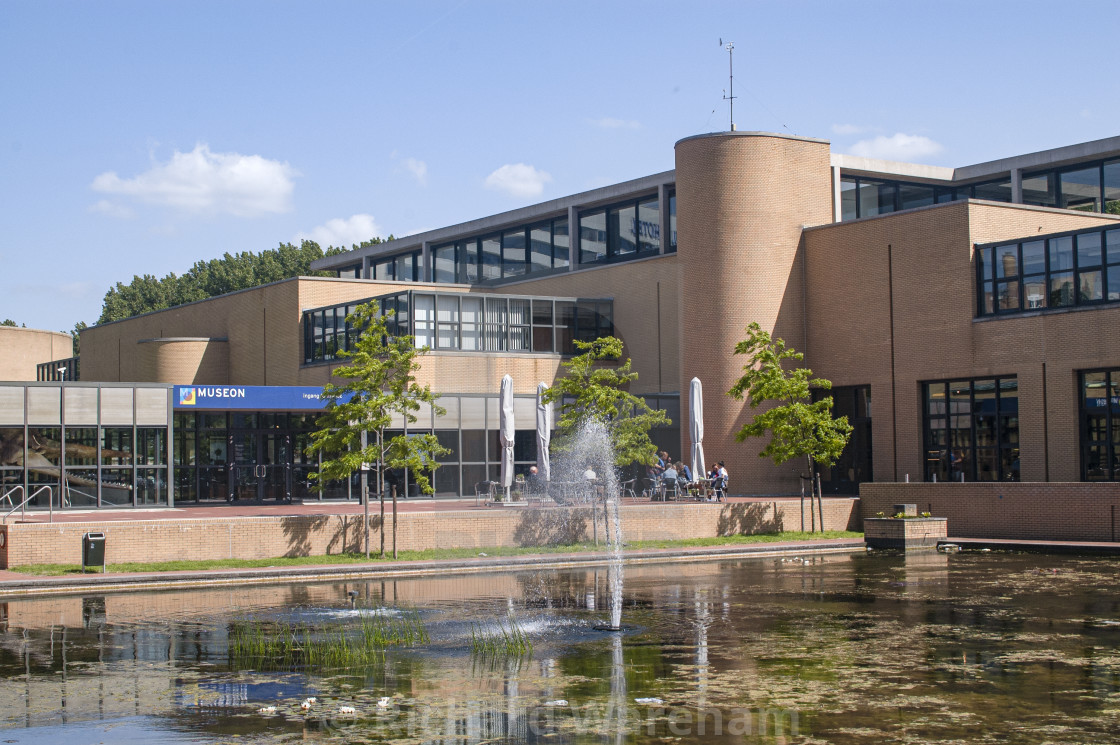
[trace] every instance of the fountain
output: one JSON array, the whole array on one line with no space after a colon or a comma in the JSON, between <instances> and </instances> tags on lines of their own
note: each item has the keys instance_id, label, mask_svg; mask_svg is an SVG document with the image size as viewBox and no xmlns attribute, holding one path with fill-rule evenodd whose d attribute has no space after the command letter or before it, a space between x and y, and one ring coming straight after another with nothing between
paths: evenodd
<instances>
[{"instance_id":1,"label":"fountain","mask_svg":"<svg viewBox=\"0 0 1120 745\"><path fill-rule=\"evenodd\" d=\"M582 424L568 440L566 447L553 459L552 474L555 488L562 484L575 486L570 490L575 504L588 505L591 509L591 529L597 540L600 509L603 519L606 545L609 555L608 576L610 621L608 625L597 627L603 630L616 631L621 630L623 571L623 538L621 522L619 477L614 462L614 452L606 425L596 420L588 420ZM589 470L594 472L594 479L589 478Z\"/></svg>"}]
</instances>

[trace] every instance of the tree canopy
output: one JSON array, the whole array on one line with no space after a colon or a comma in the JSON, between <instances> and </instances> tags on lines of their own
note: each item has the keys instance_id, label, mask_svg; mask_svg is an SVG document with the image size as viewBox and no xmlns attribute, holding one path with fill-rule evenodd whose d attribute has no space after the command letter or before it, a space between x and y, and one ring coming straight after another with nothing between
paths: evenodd
<instances>
[{"instance_id":1,"label":"tree canopy","mask_svg":"<svg viewBox=\"0 0 1120 745\"><path fill-rule=\"evenodd\" d=\"M427 347L416 349L412 336L389 336L387 315L381 314L376 300L358 306L346 321L361 331L353 349L338 353L350 361L335 370L334 375L344 382L340 386L328 382L322 393L328 408L317 421L318 430L312 433L308 455L324 454L319 471L310 476L320 484L328 480L345 480L366 467L374 472L384 517L385 474L388 470L407 469L412 480L427 494L433 491L429 476L438 466L437 457L448 452L431 433L387 436L395 414L403 416L408 423L415 423L422 404L430 405L438 415L446 412L434 402L439 397L426 385L421 387L413 375L420 366L417 358L429 351ZM396 558L396 499L393 495L393 554ZM381 555L385 554L385 535L381 531ZM366 552L369 552L367 531Z\"/></svg>"},{"instance_id":2,"label":"tree canopy","mask_svg":"<svg viewBox=\"0 0 1120 745\"><path fill-rule=\"evenodd\" d=\"M629 387L638 377L638 373L632 371L630 358L618 366L603 365L599 363L620 359L623 349L622 341L615 337L603 337L590 342L574 341L581 354L561 363L567 373L545 392L545 401L561 404L556 425L561 434L557 446L564 449L564 438L572 436L586 420L593 419L605 423L614 451L616 465L623 466L636 462L649 465L655 461L656 448L648 433L653 426L666 426L672 423L664 411L651 409L642 398L629 392Z\"/></svg>"},{"instance_id":3,"label":"tree canopy","mask_svg":"<svg viewBox=\"0 0 1120 745\"><path fill-rule=\"evenodd\" d=\"M106 293L98 323L106 323L231 292L298 276L331 276L330 272L311 271L310 264L316 259L341 253L351 249L328 247L324 252L315 241L303 240L299 246L283 242L277 248L256 253L247 251L235 254L225 253L222 257L206 261L198 261L183 275L171 273L161 278L148 274L134 276L130 284L119 282ZM352 247L356 249L383 243L382 239L376 237Z\"/></svg>"},{"instance_id":4,"label":"tree canopy","mask_svg":"<svg viewBox=\"0 0 1120 745\"><path fill-rule=\"evenodd\" d=\"M739 401L746 396L752 410L767 402L775 405L756 415L736 433L736 440L742 442L751 437L765 437L769 432L770 440L759 454L779 464L796 457L806 457L811 472L814 463L831 466L842 452L853 429L846 417L832 418L833 399L829 396L811 402L812 389L830 390L832 383L825 379L813 378L811 369L797 367L787 370L781 364L786 361L802 362L804 355L786 346L783 339L773 339L756 321L747 326L747 338L736 345L734 354L749 356L743 375L728 393Z\"/></svg>"}]
</instances>

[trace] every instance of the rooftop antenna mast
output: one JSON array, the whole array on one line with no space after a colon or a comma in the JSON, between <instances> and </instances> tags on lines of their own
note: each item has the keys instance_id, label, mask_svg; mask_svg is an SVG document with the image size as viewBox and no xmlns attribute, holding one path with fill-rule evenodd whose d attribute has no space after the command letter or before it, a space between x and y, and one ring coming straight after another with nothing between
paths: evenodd
<instances>
[{"instance_id":1,"label":"rooftop antenna mast","mask_svg":"<svg viewBox=\"0 0 1120 745\"><path fill-rule=\"evenodd\" d=\"M725 45L720 37L720 48L726 48L729 54L729 88L730 96L726 90L722 99L729 101L730 113L730 131L736 131L734 120L734 103L735 97L733 91L733 56L734 42L729 42Z\"/></svg>"}]
</instances>

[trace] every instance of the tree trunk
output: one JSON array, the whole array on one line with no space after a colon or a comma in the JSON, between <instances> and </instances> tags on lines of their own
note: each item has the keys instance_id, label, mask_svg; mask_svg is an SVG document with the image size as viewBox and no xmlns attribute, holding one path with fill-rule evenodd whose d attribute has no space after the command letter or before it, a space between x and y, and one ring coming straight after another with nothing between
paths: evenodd
<instances>
[{"instance_id":1,"label":"tree trunk","mask_svg":"<svg viewBox=\"0 0 1120 745\"><path fill-rule=\"evenodd\" d=\"M821 532L825 532L825 523L823 513L823 502L821 481L820 474L818 473L815 480L818 506L818 512L820 519Z\"/></svg>"},{"instance_id":2,"label":"tree trunk","mask_svg":"<svg viewBox=\"0 0 1120 745\"><path fill-rule=\"evenodd\" d=\"M364 548L367 561L370 557L369 526L369 504L368 481L368 470L363 464L360 481L361 497L363 504L363 524ZM368 444L368 434L364 429L361 434L360 443L364 452Z\"/></svg>"},{"instance_id":3,"label":"tree trunk","mask_svg":"<svg viewBox=\"0 0 1120 745\"><path fill-rule=\"evenodd\" d=\"M805 478L799 478L800 486L800 530L803 534L805 526L804 514L805 498Z\"/></svg>"},{"instance_id":4,"label":"tree trunk","mask_svg":"<svg viewBox=\"0 0 1120 745\"><path fill-rule=\"evenodd\" d=\"M808 475L810 486L810 500L809 504L810 508L811 526L811 532L816 533L816 515L813 504L814 480L813 463L812 459L807 457L808 471Z\"/></svg>"},{"instance_id":5,"label":"tree trunk","mask_svg":"<svg viewBox=\"0 0 1120 745\"><path fill-rule=\"evenodd\" d=\"M378 440L379 466L378 470L379 476L380 527L380 554L381 558L385 558L385 532L384 528L385 518L384 475L384 447L383 432L378 431Z\"/></svg>"},{"instance_id":6,"label":"tree trunk","mask_svg":"<svg viewBox=\"0 0 1120 745\"><path fill-rule=\"evenodd\" d=\"M392 541L392 550L394 559L398 559L397 548L397 498L397 493L394 489L392 496L392 516L393 520Z\"/></svg>"}]
</instances>

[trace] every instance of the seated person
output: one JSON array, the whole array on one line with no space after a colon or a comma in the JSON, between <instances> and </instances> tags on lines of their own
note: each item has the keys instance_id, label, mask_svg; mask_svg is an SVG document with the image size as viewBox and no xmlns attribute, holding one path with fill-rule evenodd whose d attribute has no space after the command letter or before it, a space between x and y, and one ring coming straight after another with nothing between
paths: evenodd
<instances>
[{"instance_id":1,"label":"seated person","mask_svg":"<svg viewBox=\"0 0 1120 745\"><path fill-rule=\"evenodd\" d=\"M676 482L679 475L674 465L670 463L661 475L663 482L670 483Z\"/></svg>"},{"instance_id":2,"label":"seated person","mask_svg":"<svg viewBox=\"0 0 1120 745\"><path fill-rule=\"evenodd\" d=\"M694 480L690 469L688 465L683 463L678 462L677 467L678 472L680 475L686 482L690 483Z\"/></svg>"}]
</instances>

